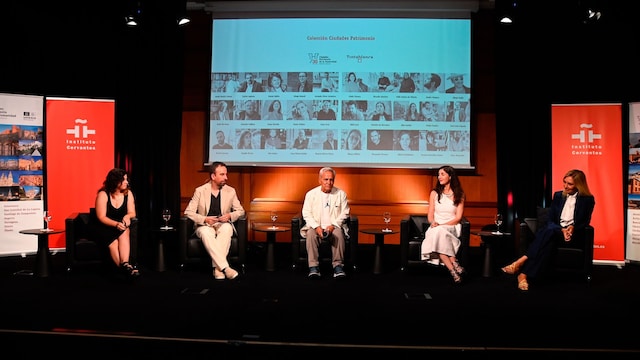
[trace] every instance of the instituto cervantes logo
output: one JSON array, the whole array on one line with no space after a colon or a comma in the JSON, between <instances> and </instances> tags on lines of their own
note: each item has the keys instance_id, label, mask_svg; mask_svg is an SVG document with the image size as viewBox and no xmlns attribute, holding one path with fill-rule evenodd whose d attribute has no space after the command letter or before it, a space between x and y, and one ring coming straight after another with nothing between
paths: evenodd
<instances>
[{"instance_id":1,"label":"instituto cervantes logo","mask_svg":"<svg viewBox=\"0 0 640 360\"><path fill-rule=\"evenodd\" d=\"M73 128L66 128L66 135L73 135L73 139L66 139L66 150L78 150L82 151L87 150L95 150L96 141L89 138L96 134L96 130L91 128L87 125L89 121L85 119L76 119L75 124Z\"/></svg>"},{"instance_id":2,"label":"instituto cervantes logo","mask_svg":"<svg viewBox=\"0 0 640 360\"><path fill-rule=\"evenodd\" d=\"M581 124L580 126L581 130L577 133L571 134L571 139L578 140L582 143L593 143L597 139L601 139L603 134L596 134L592 129L594 124Z\"/></svg>"},{"instance_id":3,"label":"instituto cervantes logo","mask_svg":"<svg viewBox=\"0 0 640 360\"><path fill-rule=\"evenodd\" d=\"M571 140L579 140L579 144L571 143L570 147L571 155L584 156L603 156L603 145L596 143L596 140L602 140L602 134L593 132L593 124L588 124L584 123L580 125L580 130L576 133L571 134Z\"/></svg>"}]
</instances>

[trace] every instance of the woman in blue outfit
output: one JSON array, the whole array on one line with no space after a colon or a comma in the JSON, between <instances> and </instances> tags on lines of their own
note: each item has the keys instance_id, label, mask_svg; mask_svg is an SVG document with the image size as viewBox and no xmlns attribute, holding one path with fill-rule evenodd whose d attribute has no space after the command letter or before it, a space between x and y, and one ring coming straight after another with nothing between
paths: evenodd
<instances>
[{"instance_id":1,"label":"woman in blue outfit","mask_svg":"<svg viewBox=\"0 0 640 360\"><path fill-rule=\"evenodd\" d=\"M139 272L130 262L130 233L131 219L136 217L135 202L133 193L129 188L129 180L126 171L118 168L114 168L109 171L104 181L102 186L98 191L95 201L95 206L97 221L94 230L94 234L99 241L107 246L112 260L126 275L133 277L139 276Z\"/></svg>"},{"instance_id":2,"label":"woman in blue outfit","mask_svg":"<svg viewBox=\"0 0 640 360\"><path fill-rule=\"evenodd\" d=\"M512 263L502 268L502 271L508 274L517 274L518 288L526 292L529 288L528 280L537 276L541 273L560 241L571 242L574 238L582 240L584 230L590 223L595 204L595 198L590 192L584 172L580 170L574 169L568 171L563 178L564 190L555 192L553 196L552 203L548 211L548 223L536 232L534 241L529 246L527 253Z\"/></svg>"}]
</instances>

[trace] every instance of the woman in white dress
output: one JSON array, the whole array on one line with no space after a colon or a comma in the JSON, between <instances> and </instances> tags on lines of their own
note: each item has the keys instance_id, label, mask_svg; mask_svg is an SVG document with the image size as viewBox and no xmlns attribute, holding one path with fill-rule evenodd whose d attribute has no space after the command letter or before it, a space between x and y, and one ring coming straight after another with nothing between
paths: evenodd
<instances>
[{"instance_id":1,"label":"woman in white dress","mask_svg":"<svg viewBox=\"0 0 640 360\"><path fill-rule=\"evenodd\" d=\"M430 194L428 213L428 219L430 226L421 245L422 260L426 260L434 264L446 266L450 273L455 283L460 283L465 270L457 261L456 255L461 243L459 238L462 226L460 222L463 216L465 196L463 189L453 167L449 166L443 166L438 169L438 182Z\"/></svg>"}]
</instances>

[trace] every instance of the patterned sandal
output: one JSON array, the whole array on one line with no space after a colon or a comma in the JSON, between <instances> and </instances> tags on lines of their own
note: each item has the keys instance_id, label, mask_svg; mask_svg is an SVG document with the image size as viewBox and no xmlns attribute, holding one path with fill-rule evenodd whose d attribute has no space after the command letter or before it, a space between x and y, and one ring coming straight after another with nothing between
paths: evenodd
<instances>
[{"instance_id":1,"label":"patterned sandal","mask_svg":"<svg viewBox=\"0 0 640 360\"><path fill-rule=\"evenodd\" d=\"M453 279L454 283L459 284L462 282L462 279L460 275L454 270L450 270L450 273Z\"/></svg>"},{"instance_id":2,"label":"patterned sandal","mask_svg":"<svg viewBox=\"0 0 640 360\"><path fill-rule=\"evenodd\" d=\"M516 262L514 262L502 268L501 268L504 273L512 275L517 273L519 271L520 267Z\"/></svg>"},{"instance_id":3,"label":"patterned sandal","mask_svg":"<svg viewBox=\"0 0 640 360\"><path fill-rule=\"evenodd\" d=\"M453 262L452 263L453 267L455 272L457 273L461 276L465 274L466 270L456 261L455 261Z\"/></svg>"},{"instance_id":4,"label":"patterned sandal","mask_svg":"<svg viewBox=\"0 0 640 360\"><path fill-rule=\"evenodd\" d=\"M138 277L140 274L138 270L135 266L133 266L128 262L126 261L121 264L121 269L122 269L124 273L133 278L134 277Z\"/></svg>"}]
</instances>

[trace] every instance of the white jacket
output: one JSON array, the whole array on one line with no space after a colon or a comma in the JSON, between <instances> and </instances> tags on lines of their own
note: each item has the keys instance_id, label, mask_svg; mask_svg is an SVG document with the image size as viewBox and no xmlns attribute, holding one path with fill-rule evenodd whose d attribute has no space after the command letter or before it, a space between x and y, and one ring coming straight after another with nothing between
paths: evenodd
<instances>
[{"instance_id":1,"label":"white jacket","mask_svg":"<svg viewBox=\"0 0 640 360\"><path fill-rule=\"evenodd\" d=\"M302 237L306 237L306 233L309 228L315 228L321 225L320 223L322 210L326 203L323 203L324 194L321 189L320 185L306 192L302 210L302 216L305 221L305 225L300 230ZM348 227L345 221L350 215L350 207L348 203L346 192L334 186L331 191L329 197L330 214L331 224L336 227L341 227L346 237L348 237Z\"/></svg>"}]
</instances>

